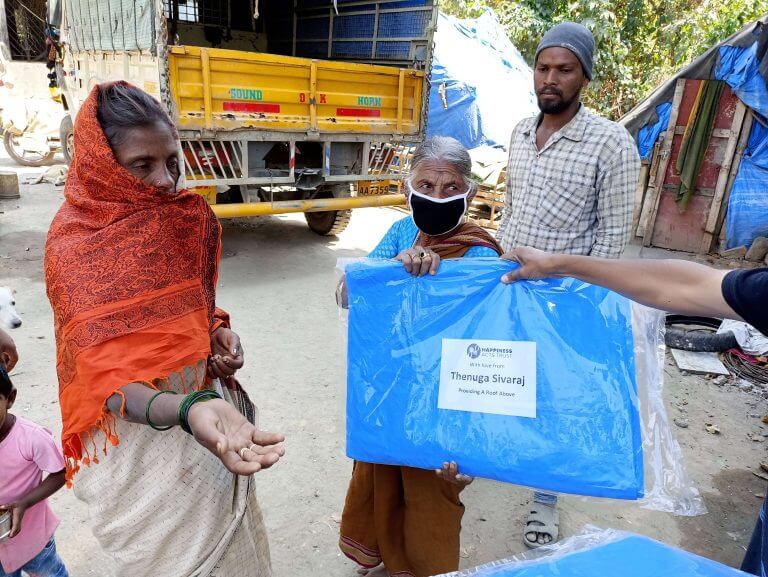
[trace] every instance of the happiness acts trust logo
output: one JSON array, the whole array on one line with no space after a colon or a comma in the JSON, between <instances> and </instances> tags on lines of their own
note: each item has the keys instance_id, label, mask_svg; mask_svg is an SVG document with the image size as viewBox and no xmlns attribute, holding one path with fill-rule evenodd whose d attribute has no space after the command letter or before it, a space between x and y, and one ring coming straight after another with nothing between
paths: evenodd
<instances>
[{"instance_id":1,"label":"happiness acts trust logo","mask_svg":"<svg viewBox=\"0 0 768 577\"><path fill-rule=\"evenodd\" d=\"M489 359L512 359L515 355L515 350L510 347L482 346L476 343L472 343L466 348L466 353L469 358L473 360L477 359L481 357Z\"/></svg>"},{"instance_id":2,"label":"happiness acts trust logo","mask_svg":"<svg viewBox=\"0 0 768 577\"><path fill-rule=\"evenodd\" d=\"M467 356L472 359L477 359L481 355L482 351L481 347L475 343L473 343L468 346L467 351Z\"/></svg>"}]
</instances>

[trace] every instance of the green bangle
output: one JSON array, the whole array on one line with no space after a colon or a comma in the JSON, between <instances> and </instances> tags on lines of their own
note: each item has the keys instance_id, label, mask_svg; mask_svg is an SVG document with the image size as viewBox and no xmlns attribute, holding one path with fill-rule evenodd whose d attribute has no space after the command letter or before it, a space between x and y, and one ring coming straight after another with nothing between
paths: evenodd
<instances>
[{"instance_id":1,"label":"green bangle","mask_svg":"<svg viewBox=\"0 0 768 577\"><path fill-rule=\"evenodd\" d=\"M215 399L220 399L221 397L216 391L207 389L205 390L197 391L190 394L184 398L179 406L179 423L182 429L187 433L192 434L192 432L188 422L188 415L191 408L195 403Z\"/></svg>"},{"instance_id":2,"label":"green bangle","mask_svg":"<svg viewBox=\"0 0 768 577\"><path fill-rule=\"evenodd\" d=\"M147 405L145 414L147 423L152 429L159 431L166 431L170 429L175 425L162 426L158 426L153 423L150 417L150 409L152 404L155 399L161 395L166 394L178 394L174 391L168 390L161 390L152 396Z\"/></svg>"}]
</instances>

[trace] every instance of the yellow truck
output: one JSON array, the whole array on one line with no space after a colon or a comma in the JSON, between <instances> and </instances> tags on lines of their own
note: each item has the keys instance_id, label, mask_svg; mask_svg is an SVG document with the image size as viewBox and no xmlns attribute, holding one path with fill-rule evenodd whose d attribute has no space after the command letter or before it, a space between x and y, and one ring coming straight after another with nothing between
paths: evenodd
<instances>
[{"instance_id":1,"label":"yellow truck","mask_svg":"<svg viewBox=\"0 0 768 577\"><path fill-rule=\"evenodd\" d=\"M58 49L56 71L68 117L62 125L62 141L71 153L72 119L94 83L124 78L152 94L165 105L180 130L187 186L205 195L220 218L304 211L309 228L321 235L338 234L347 226L352 208L401 204L404 198L375 183L397 181L406 169L407 150L422 139L425 131L433 34L437 15L436 0L49 0L49 26ZM358 194L356 190L380 192L376 194Z\"/></svg>"}]
</instances>

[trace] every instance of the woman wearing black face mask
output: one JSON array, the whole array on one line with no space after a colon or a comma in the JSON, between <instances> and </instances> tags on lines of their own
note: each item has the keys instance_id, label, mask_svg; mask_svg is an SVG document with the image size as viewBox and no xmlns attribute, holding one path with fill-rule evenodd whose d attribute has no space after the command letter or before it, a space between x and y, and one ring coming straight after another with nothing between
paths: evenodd
<instances>
[{"instance_id":1,"label":"woman wearing black face mask","mask_svg":"<svg viewBox=\"0 0 768 577\"><path fill-rule=\"evenodd\" d=\"M471 180L471 159L466 149L455 139L447 137L432 137L414 151L411 174L406 181L406 187L411 215L393 224L378 246L369 254L369 258L393 258L403 262L405 269L416 277L436 273L441 259L467 257L496 257L504 252L492 236L479 226L466 222L465 215L476 190Z\"/></svg>"},{"instance_id":2,"label":"woman wearing black face mask","mask_svg":"<svg viewBox=\"0 0 768 577\"><path fill-rule=\"evenodd\" d=\"M348 491L340 529L340 548L349 557L367 569L383 563L389 575L419 577L458 571L461 519L465 510L458 495L472 479L459 473L457 463L446 463L435 472L414 468L356 462ZM475 192L470 180L471 160L465 148L453 138L435 137L428 140L415 151L407 185L411 215L395 223L369 257L400 260L411 275L418 276L436 273L441 259L468 257L497 257L503 252L493 237L481 228L465 221L465 214Z\"/></svg>"}]
</instances>

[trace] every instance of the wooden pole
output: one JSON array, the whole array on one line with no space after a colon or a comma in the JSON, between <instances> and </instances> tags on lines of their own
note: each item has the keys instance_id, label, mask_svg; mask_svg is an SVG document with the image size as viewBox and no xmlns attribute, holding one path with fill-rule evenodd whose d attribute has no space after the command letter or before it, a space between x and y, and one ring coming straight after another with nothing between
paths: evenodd
<instances>
[{"instance_id":1,"label":"wooden pole","mask_svg":"<svg viewBox=\"0 0 768 577\"><path fill-rule=\"evenodd\" d=\"M740 99L735 110L723 160L718 176L713 198L704 230L704 234L699 249L699 253L706 254L710 252L715 238L715 232L723 201L726 187L734 160L737 146L744 122L746 107Z\"/></svg>"},{"instance_id":2,"label":"wooden pole","mask_svg":"<svg viewBox=\"0 0 768 577\"><path fill-rule=\"evenodd\" d=\"M664 180L670 158L680 106L685 88L686 79L680 77L677 81L668 124L660 154L660 159L654 187L650 187L646 196L646 203L650 203L647 209L643 207L647 217L643 225L644 230L643 245L650 246L663 188Z\"/></svg>"},{"instance_id":3,"label":"wooden pole","mask_svg":"<svg viewBox=\"0 0 768 577\"><path fill-rule=\"evenodd\" d=\"M635 191L633 215L631 230L634 231L637 229L639 222L650 171L650 163L645 159L642 163L637 185Z\"/></svg>"},{"instance_id":4,"label":"wooden pole","mask_svg":"<svg viewBox=\"0 0 768 577\"><path fill-rule=\"evenodd\" d=\"M753 119L753 113L748 108L743 122L739 139L734 156L734 159L726 187L718 220L713 236L721 241L725 240L725 228L724 223L728 208L731 191L740 166L740 162L746 149L751 131Z\"/></svg>"},{"instance_id":5,"label":"wooden pole","mask_svg":"<svg viewBox=\"0 0 768 577\"><path fill-rule=\"evenodd\" d=\"M651 207L647 200L649 190L655 186L660 156L661 142L666 134L662 132L654 145L652 150L648 176L643 194L640 210L638 217L638 221L633 229L637 237L644 237L645 233L645 224L648 218L648 213Z\"/></svg>"}]
</instances>

